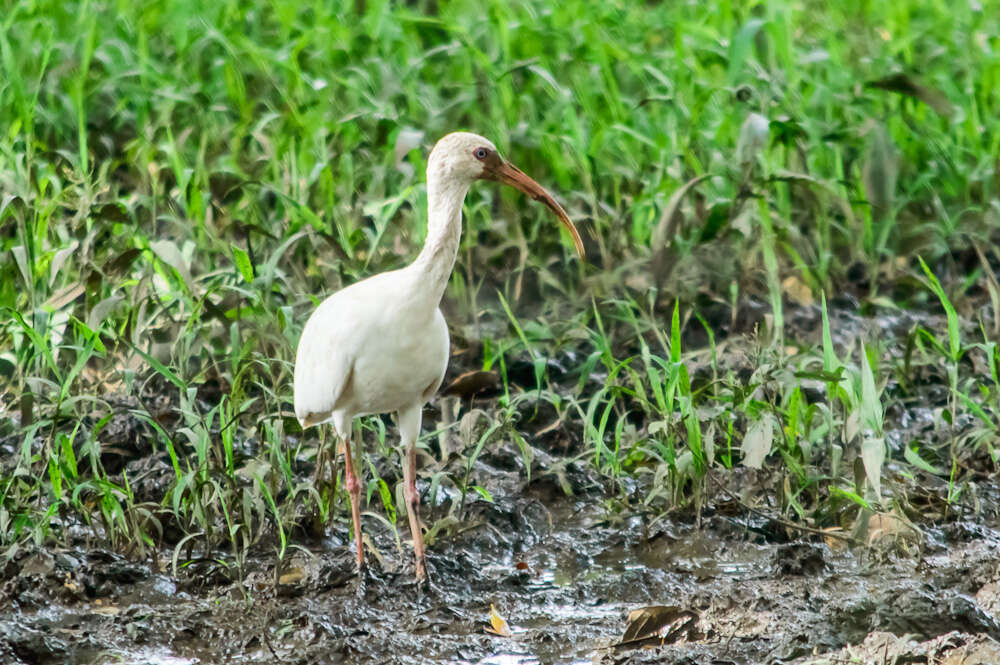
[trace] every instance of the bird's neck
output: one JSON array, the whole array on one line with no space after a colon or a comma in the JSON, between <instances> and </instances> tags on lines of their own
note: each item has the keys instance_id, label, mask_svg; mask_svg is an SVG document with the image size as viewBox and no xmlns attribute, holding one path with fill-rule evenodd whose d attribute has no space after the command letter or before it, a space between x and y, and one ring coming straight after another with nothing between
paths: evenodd
<instances>
[{"instance_id":1,"label":"bird's neck","mask_svg":"<svg viewBox=\"0 0 1000 665\"><path fill-rule=\"evenodd\" d=\"M462 226L462 204L471 183L446 177L429 169L427 184L428 212L428 227L427 236L423 249L410 268L420 273L419 284L422 298L428 298L431 306L436 309L442 298L455 262L460 241Z\"/></svg>"}]
</instances>

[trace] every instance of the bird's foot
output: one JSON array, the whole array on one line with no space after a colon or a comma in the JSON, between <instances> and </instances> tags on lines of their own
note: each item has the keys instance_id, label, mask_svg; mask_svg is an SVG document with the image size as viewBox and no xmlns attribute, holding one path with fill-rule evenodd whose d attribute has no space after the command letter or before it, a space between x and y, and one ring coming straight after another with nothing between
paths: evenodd
<instances>
[{"instance_id":1,"label":"bird's foot","mask_svg":"<svg viewBox=\"0 0 1000 665\"><path fill-rule=\"evenodd\" d=\"M368 594L369 582L371 578L371 573L369 567L363 563L357 567L357 574L355 582L355 591L356 597L360 600L365 600Z\"/></svg>"},{"instance_id":2,"label":"bird's foot","mask_svg":"<svg viewBox=\"0 0 1000 665\"><path fill-rule=\"evenodd\" d=\"M427 600L435 601L442 598L444 594L442 588L428 578L424 578L423 580L416 583L416 596L418 603Z\"/></svg>"},{"instance_id":3,"label":"bird's foot","mask_svg":"<svg viewBox=\"0 0 1000 665\"><path fill-rule=\"evenodd\" d=\"M364 600L371 601L385 594L387 581L385 573L377 563L374 567L366 563L364 567L358 569L355 584L356 597L360 600Z\"/></svg>"},{"instance_id":4,"label":"bird's foot","mask_svg":"<svg viewBox=\"0 0 1000 665\"><path fill-rule=\"evenodd\" d=\"M422 600L426 596L431 598L440 597L444 594L442 590L433 580L433 576L430 575L425 563L423 567L419 568L414 582L418 600Z\"/></svg>"}]
</instances>

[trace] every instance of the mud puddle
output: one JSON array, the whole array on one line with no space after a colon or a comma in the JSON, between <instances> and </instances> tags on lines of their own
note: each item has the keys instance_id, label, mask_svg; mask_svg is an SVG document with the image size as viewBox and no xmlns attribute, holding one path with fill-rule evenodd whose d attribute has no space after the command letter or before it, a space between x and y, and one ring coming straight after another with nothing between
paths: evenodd
<instances>
[{"instance_id":1,"label":"mud puddle","mask_svg":"<svg viewBox=\"0 0 1000 665\"><path fill-rule=\"evenodd\" d=\"M982 525L954 523L930 535L921 554L890 554L884 559L818 542L769 543L737 518L707 514L701 527L679 521L645 524L638 517L614 522L595 499L540 500L499 495L494 503L473 503L469 528L433 544L429 560L435 587L419 593L412 583L406 542L401 553L391 532L369 518L373 566L360 583L342 532L314 549L294 551L283 563L277 585L274 555L256 557L243 583L199 588L194 575L170 576L104 551L27 551L4 571L3 602L7 609L0 616L0 656L4 663L117 663L171 665L202 663L442 663L489 665L533 665L591 663L835 663L866 646L888 649L889 638L927 653L933 640L956 649L1000 640L1000 536ZM630 611L661 605L696 617L667 643L648 640L638 648L614 647L626 631ZM491 605L510 624L510 638L487 634Z\"/></svg>"},{"instance_id":2,"label":"mud puddle","mask_svg":"<svg viewBox=\"0 0 1000 665\"><path fill-rule=\"evenodd\" d=\"M14 665L84 664L185 665L212 663L448 663L456 665L538 665L665 663L829 665L835 663L1000 664L1000 491L987 463L958 515L941 501L949 492L946 478L886 471L910 505L934 515L917 524L918 536L892 514L873 515L865 545L847 547L838 538L794 530L734 502L734 497L774 496L781 477L738 469L716 474L705 485L700 521L689 507L670 514L642 509L649 487L628 478L626 506L585 463L573 462L580 423L562 423L542 405L525 401L524 427L534 447L530 482L520 450L508 440L489 445L472 470L493 501L468 496L465 510L453 510L460 499L445 486L433 502L428 480L421 480L425 523L437 536L428 539L433 588L420 592L413 585L411 551L405 526L396 534L378 510L363 519L371 569L361 579L355 573L346 519L340 518L321 541L297 538L279 562L275 547L253 550L239 580L231 561L211 552L184 553L175 574L171 547L145 557L128 557L91 545L95 537L84 528L62 548L22 548L0 571L0 663ZM931 410L940 378L928 368L927 388L913 387L920 399L886 415L894 431L933 439L937 431ZM815 309L789 313L798 338L816 340L819 318ZM860 320L836 313L844 347L867 335ZM511 636L489 634L491 607L507 622ZM462 477L465 459L455 457L444 471ZM900 318L890 332L898 338L915 324ZM557 378L561 370L557 362L548 371ZM566 372L567 386L580 380Z\"/></svg>"}]
</instances>

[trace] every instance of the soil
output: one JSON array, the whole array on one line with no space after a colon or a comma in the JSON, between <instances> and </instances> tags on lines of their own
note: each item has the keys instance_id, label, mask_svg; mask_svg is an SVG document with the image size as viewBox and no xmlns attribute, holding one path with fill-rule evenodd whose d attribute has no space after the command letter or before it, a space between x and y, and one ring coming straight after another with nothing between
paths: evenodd
<instances>
[{"instance_id":1,"label":"soil","mask_svg":"<svg viewBox=\"0 0 1000 665\"><path fill-rule=\"evenodd\" d=\"M527 417L523 426L535 436L530 481L521 450L510 440L488 448L472 470L493 500L469 496L460 514L454 490L444 487L430 506L430 480L421 478L425 524L437 531L429 546L430 588L415 587L407 529L401 525L398 538L385 520L364 517L369 569L358 575L343 513L319 539L299 538L280 562L272 546L252 550L240 580L209 551L174 570L174 547L164 547L147 557L129 557L92 544L94 537L82 528L64 548L24 547L0 572L0 662L12 665L255 663L442 663L493 665L667 663L687 664L1000 663L1000 497L995 472L984 471L968 511L939 513L922 522L900 511L860 515L856 530L822 534L791 527L767 501L778 475L741 469L709 474L699 511L689 507L665 514L642 510L643 485L631 479L621 480L628 505L609 499L608 479L597 477L558 428L533 427ZM948 489L928 474L906 477L889 469L886 481L912 494L921 489L933 498ZM926 427L926 402L890 416L896 429ZM491 607L508 623L509 637L489 633ZM135 450L137 434L123 421L119 451ZM801 336L815 335L815 316L801 316ZM478 377L485 389L467 398L490 402L488 377ZM881 327L909 326L887 318Z\"/></svg>"}]
</instances>

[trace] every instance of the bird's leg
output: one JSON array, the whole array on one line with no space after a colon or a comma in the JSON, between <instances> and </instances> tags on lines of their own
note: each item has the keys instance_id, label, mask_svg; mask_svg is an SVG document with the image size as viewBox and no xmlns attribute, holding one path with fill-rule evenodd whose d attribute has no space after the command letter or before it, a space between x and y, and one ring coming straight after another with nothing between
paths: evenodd
<instances>
[{"instance_id":1,"label":"bird's leg","mask_svg":"<svg viewBox=\"0 0 1000 665\"><path fill-rule=\"evenodd\" d=\"M419 496L416 486L416 441L419 434L422 412L422 405L416 405L398 413L399 426L405 453L403 464L404 490L408 519L414 546L416 580L419 585L426 580L426 561L422 530L419 517Z\"/></svg>"},{"instance_id":2,"label":"bird's leg","mask_svg":"<svg viewBox=\"0 0 1000 665\"><path fill-rule=\"evenodd\" d=\"M336 438L331 452L328 448L327 455L327 459L329 463L328 478L328 495L329 499L327 509L330 521L333 522L333 513L335 498L337 494L339 475L336 466L336 462L338 454Z\"/></svg>"},{"instance_id":3,"label":"bird's leg","mask_svg":"<svg viewBox=\"0 0 1000 665\"><path fill-rule=\"evenodd\" d=\"M357 563L359 572L364 571L364 555L360 514L360 495L361 489L359 479L353 463L351 451L351 436L349 428L348 433L344 438L345 469L346 483L351 502L353 526L356 543L356 549Z\"/></svg>"},{"instance_id":4,"label":"bird's leg","mask_svg":"<svg viewBox=\"0 0 1000 665\"><path fill-rule=\"evenodd\" d=\"M422 531L419 516L419 495L417 491L415 479L416 473L416 455L415 444L411 443L407 448L406 455L407 459L404 468L404 493L407 504L408 517L413 541L415 560L415 572L418 583L426 578L426 559Z\"/></svg>"}]
</instances>

